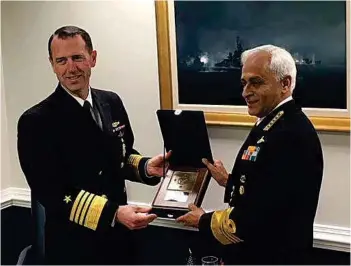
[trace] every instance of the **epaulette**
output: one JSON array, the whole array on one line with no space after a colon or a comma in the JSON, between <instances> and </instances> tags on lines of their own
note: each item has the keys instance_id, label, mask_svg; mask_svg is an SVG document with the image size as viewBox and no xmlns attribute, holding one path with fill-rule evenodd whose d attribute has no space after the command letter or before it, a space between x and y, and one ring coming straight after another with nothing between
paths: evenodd
<instances>
[{"instance_id":1,"label":"epaulette","mask_svg":"<svg viewBox=\"0 0 351 266\"><path fill-rule=\"evenodd\" d=\"M275 123L284 113L284 111L279 111L276 115L263 130L266 131L268 131Z\"/></svg>"}]
</instances>

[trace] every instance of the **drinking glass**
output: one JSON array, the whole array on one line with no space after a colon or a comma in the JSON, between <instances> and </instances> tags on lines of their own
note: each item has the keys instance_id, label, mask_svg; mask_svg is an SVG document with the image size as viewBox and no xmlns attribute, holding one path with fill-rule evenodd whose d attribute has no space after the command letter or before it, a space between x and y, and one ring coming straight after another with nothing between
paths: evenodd
<instances>
[{"instance_id":1,"label":"drinking glass","mask_svg":"<svg viewBox=\"0 0 351 266\"><path fill-rule=\"evenodd\" d=\"M219 265L219 261L217 257L213 256L205 256L204 258L203 256L201 260L202 264L203 265Z\"/></svg>"}]
</instances>

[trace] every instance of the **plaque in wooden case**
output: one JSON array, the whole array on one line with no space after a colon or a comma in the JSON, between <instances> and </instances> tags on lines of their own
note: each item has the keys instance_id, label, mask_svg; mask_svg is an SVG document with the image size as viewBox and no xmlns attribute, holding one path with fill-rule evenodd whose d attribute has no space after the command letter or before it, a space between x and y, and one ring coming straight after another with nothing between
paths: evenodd
<instances>
[{"instance_id":1,"label":"plaque in wooden case","mask_svg":"<svg viewBox=\"0 0 351 266\"><path fill-rule=\"evenodd\" d=\"M176 218L188 212L188 205L192 203L200 207L207 189L211 177L209 171L202 162L202 158L206 158L213 163L212 153L210 146L204 114L202 111L183 110L182 111L174 110L158 110L157 115L164 142L165 151L172 151L167 172L165 168L164 176L152 204L152 212L163 218Z\"/></svg>"}]
</instances>

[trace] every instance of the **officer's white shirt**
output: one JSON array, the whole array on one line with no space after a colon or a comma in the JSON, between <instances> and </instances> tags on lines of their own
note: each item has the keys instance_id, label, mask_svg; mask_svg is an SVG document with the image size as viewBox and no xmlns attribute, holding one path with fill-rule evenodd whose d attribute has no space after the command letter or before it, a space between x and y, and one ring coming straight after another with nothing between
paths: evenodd
<instances>
[{"instance_id":1,"label":"officer's white shirt","mask_svg":"<svg viewBox=\"0 0 351 266\"><path fill-rule=\"evenodd\" d=\"M70 91L61 84L60 84L65 91L76 100L77 100L78 103L83 107L85 100L84 100L79 97L78 97L70 92ZM86 99L86 101L88 101L91 105L93 108L93 104L91 92L91 88L89 85L88 91L88 95Z\"/></svg>"},{"instance_id":2,"label":"officer's white shirt","mask_svg":"<svg viewBox=\"0 0 351 266\"><path fill-rule=\"evenodd\" d=\"M91 106L91 110L90 110L92 117L95 117L94 112L92 109L94 108L93 103L91 91L91 87L89 85L88 90L88 95L86 99L87 100L84 100L79 97L78 97L70 92L70 91L61 84L61 85L68 94L72 97L83 107L85 101L87 101L89 102ZM100 128L102 128L102 122L100 112L95 108L97 112L97 116L99 116L93 119L96 120L96 119L99 121L96 121Z\"/></svg>"}]
</instances>

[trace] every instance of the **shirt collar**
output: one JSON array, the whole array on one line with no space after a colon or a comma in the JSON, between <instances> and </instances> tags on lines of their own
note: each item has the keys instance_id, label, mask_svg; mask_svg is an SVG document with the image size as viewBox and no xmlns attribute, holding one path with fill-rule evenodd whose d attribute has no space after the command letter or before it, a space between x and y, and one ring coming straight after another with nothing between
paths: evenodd
<instances>
[{"instance_id":1,"label":"shirt collar","mask_svg":"<svg viewBox=\"0 0 351 266\"><path fill-rule=\"evenodd\" d=\"M82 98L75 96L77 95L74 95L66 88L61 84L60 84L65 91L71 96L83 107L85 100L81 99ZM93 104L91 92L91 88L89 85L88 91L88 95L86 99L86 101L88 101L91 105L93 108Z\"/></svg>"},{"instance_id":2,"label":"shirt collar","mask_svg":"<svg viewBox=\"0 0 351 266\"><path fill-rule=\"evenodd\" d=\"M290 96L288 97L279 103L271 112L273 111L280 106L287 102L291 100L293 100L292 96ZM265 117L260 117L262 118L258 118L256 124L256 125L260 125L258 124L261 123Z\"/></svg>"}]
</instances>

